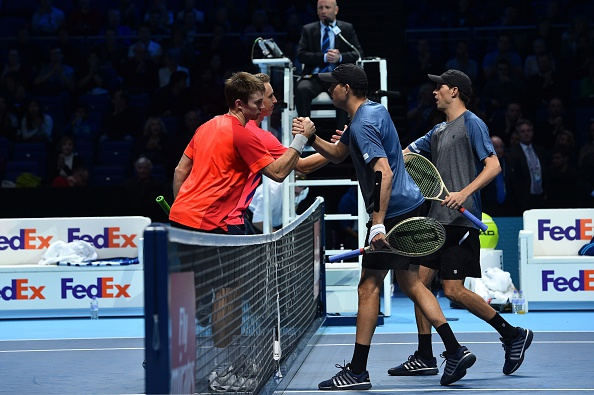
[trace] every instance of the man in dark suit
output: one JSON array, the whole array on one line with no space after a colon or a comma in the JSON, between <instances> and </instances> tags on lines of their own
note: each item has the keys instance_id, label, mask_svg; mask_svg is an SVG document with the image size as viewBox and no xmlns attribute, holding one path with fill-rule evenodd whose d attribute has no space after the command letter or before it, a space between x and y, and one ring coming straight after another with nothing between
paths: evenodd
<instances>
[{"instance_id":1,"label":"man in dark suit","mask_svg":"<svg viewBox=\"0 0 594 395\"><path fill-rule=\"evenodd\" d=\"M318 21L303 26L297 54L299 62L303 64L302 74L295 87L295 104L299 117L309 117L311 110L311 101L328 87L318 79L317 74L321 72L330 72L341 63L354 63L363 56L363 51L352 24L335 19L339 9L336 0L317 0L317 9ZM337 109L337 128L342 130L347 120L347 116L344 111ZM345 40L357 49L355 51Z\"/></svg>"},{"instance_id":2,"label":"man in dark suit","mask_svg":"<svg viewBox=\"0 0 594 395\"><path fill-rule=\"evenodd\" d=\"M543 147L533 145L534 129L533 123L527 119L520 119L516 126L516 131L519 135L520 143L512 147L509 153L510 182L512 198L518 210L517 215L521 215L526 210L536 208L543 208L545 204L545 200L544 191L542 183L543 170L548 166L548 157Z\"/></svg>"}]
</instances>

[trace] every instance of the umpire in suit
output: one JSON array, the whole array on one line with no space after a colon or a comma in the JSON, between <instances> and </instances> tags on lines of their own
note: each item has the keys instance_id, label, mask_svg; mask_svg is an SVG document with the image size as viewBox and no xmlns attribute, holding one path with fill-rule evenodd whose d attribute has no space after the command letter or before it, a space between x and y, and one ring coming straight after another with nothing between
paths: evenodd
<instances>
[{"instance_id":1,"label":"umpire in suit","mask_svg":"<svg viewBox=\"0 0 594 395\"><path fill-rule=\"evenodd\" d=\"M317 74L323 72L330 72L341 63L354 63L364 54L352 24L335 19L339 9L336 0L317 0L317 9L318 21L303 26L297 54L298 60L303 66L302 74L296 85L295 92L295 103L298 115L302 117L309 117L311 112L311 101L322 92L327 90L328 86L318 79ZM337 109L337 128L342 130L347 120L347 114L342 110ZM357 50L352 49L345 40L354 46Z\"/></svg>"},{"instance_id":2,"label":"umpire in suit","mask_svg":"<svg viewBox=\"0 0 594 395\"><path fill-rule=\"evenodd\" d=\"M534 130L534 125L529 119L519 119L516 125L516 131L518 134L520 142L509 150L510 181L512 197L518 210L517 215L522 215L525 210L545 207L545 196L542 182L544 169L549 165L549 159L544 148L533 144Z\"/></svg>"}]
</instances>

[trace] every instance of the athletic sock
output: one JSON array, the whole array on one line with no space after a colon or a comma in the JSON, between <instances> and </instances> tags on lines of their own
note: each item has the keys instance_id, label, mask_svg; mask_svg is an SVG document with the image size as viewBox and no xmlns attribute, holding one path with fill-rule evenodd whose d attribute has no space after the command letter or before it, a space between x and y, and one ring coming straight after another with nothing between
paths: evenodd
<instances>
[{"instance_id":1,"label":"athletic sock","mask_svg":"<svg viewBox=\"0 0 594 395\"><path fill-rule=\"evenodd\" d=\"M362 373L367 370L367 364L368 356L370 348L370 345L363 345L355 342L355 345L353 355L350 367L351 372L357 375Z\"/></svg>"},{"instance_id":2,"label":"athletic sock","mask_svg":"<svg viewBox=\"0 0 594 395\"><path fill-rule=\"evenodd\" d=\"M435 329L440 336L446 348L447 354L453 354L462 346L458 342L452 330L448 323L445 323Z\"/></svg>"},{"instance_id":3,"label":"athletic sock","mask_svg":"<svg viewBox=\"0 0 594 395\"><path fill-rule=\"evenodd\" d=\"M517 328L509 324L506 320L501 317L499 313L496 313L494 317L486 322L490 325L496 330L498 331L502 338L507 339L513 339L517 337L518 333Z\"/></svg>"},{"instance_id":4,"label":"athletic sock","mask_svg":"<svg viewBox=\"0 0 594 395\"><path fill-rule=\"evenodd\" d=\"M418 353L421 357L425 359L429 359L433 358L432 343L432 334L418 334Z\"/></svg>"}]
</instances>

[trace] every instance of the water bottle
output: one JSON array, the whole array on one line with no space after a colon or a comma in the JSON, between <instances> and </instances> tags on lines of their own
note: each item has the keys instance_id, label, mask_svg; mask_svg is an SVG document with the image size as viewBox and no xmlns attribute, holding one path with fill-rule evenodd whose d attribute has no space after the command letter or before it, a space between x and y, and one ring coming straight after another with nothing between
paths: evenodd
<instances>
[{"instance_id":1,"label":"water bottle","mask_svg":"<svg viewBox=\"0 0 594 395\"><path fill-rule=\"evenodd\" d=\"M513 314L518 314L519 312L520 307L519 302L519 295L517 290L514 290L511 302L512 302L512 310Z\"/></svg>"},{"instance_id":2,"label":"water bottle","mask_svg":"<svg viewBox=\"0 0 594 395\"><path fill-rule=\"evenodd\" d=\"M97 299L94 295L90 303L90 316L92 320L97 320L98 318L98 316L99 308Z\"/></svg>"},{"instance_id":3,"label":"water bottle","mask_svg":"<svg viewBox=\"0 0 594 395\"><path fill-rule=\"evenodd\" d=\"M519 291L518 309L517 313L520 314L525 314L526 312L526 301L522 290Z\"/></svg>"}]
</instances>

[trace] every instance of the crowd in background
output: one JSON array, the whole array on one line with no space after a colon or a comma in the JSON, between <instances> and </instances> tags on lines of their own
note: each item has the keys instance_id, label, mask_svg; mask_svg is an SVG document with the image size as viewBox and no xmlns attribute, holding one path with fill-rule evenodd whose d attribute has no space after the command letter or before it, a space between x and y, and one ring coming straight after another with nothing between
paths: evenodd
<instances>
[{"instance_id":1,"label":"crowd in background","mask_svg":"<svg viewBox=\"0 0 594 395\"><path fill-rule=\"evenodd\" d=\"M228 110L223 95L224 80L236 70L257 71L251 61L256 37L274 37L287 57L300 67L295 55L302 25L316 20L315 1L300 2L261 0L21 0L1 2L0 93L0 171L6 186L39 185L74 187L116 181L133 192L146 183L140 177L153 180L154 190L170 188L171 175L188 141L201 123ZM486 122L492 135L501 137L504 151L511 151L520 139L515 127L518 119L530 119L534 128L533 144L543 148L544 186L551 197L546 205L554 207L594 206L590 193L594 188L594 30L592 26L593 5L588 1L534 0L517 1L473 0L443 1L403 1L407 14L407 57L401 60L406 74L405 86L393 87L406 93L406 125L397 125L402 142L410 142L443 120L433 98L434 84L428 82L427 73L440 74L450 67L462 70L472 78L475 94L470 108ZM44 145L38 178L10 179L4 168L14 157L14 147L27 141ZM455 32L484 27L484 35L475 39ZM124 170L108 178L100 171L117 163ZM373 28L362 20L349 20L358 29ZM350 6L347 1L338 3L343 10Z\"/></svg>"}]
</instances>

